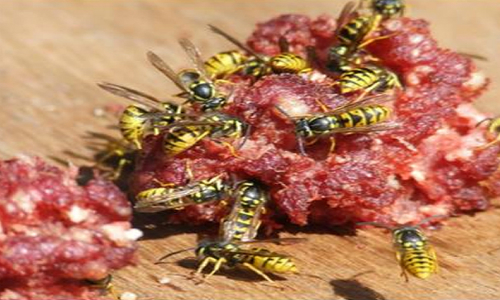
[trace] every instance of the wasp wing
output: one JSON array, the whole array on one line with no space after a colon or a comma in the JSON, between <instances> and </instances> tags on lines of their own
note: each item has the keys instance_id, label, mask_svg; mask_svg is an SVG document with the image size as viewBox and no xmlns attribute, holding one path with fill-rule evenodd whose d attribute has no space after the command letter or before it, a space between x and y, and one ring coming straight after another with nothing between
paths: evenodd
<instances>
[{"instance_id":1,"label":"wasp wing","mask_svg":"<svg viewBox=\"0 0 500 300\"><path fill-rule=\"evenodd\" d=\"M239 213L242 209L241 202L236 199L232 209L229 215L225 219L221 226L220 230L223 234L223 240L228 241L233 240L235 232L236 226L237 221ZM245 242L253 240L257 234L260 226L260 217L263 211L264 211L264 207L267 201L262 201L254 210L254 214L251 221L247 231L243 235L240 242Z\"/></svg>"},{"instance_id":2,"label":"wasp wing","mask_svg":"<svg viewBox=\"0 0 500 300\"><path fill-rule=\"evenodd\" d=\"M253 50L249 47L245 45L241 42L221 29L213 25L208 24L209 28L215 33L223 37L236 46L245 51L249 53L257 59L263 62L264 62L264 60L261 55L258 54Z\"/></svg>"},{"instance_id":3,"label":"wasp wing","mask_svg":"<svg viewBox=\"0 0 500 300\"><path fill-rule=\"evenodd\" d=\"M401 125L396 123L378 123L380 124L369 125L360 127L338 128L334 129L329 132L329 134L334 133L361 133L376 132L390 130L396 129L401 127Z\"/></svg>"},{"instance_id":4,"label":"wasp wing","mask_svg":"<svg viewBox=\"0 0 500 300\"><path fill-rule=\"evenodd\" d=\"M187 54L190 59L192 62L195 68L202 76L204 80L211 82L209 78L211 78L210 77L206 71L203 59L201 58L201 54L199 50L190 40L186 39L181 39L180 38L179 43Z\"/></svg>"},{"instance_id":5,"label":"wasp wing","mask_svg":"<svg viewBox=\"0 0 500 300\"><path fill-rule=\"evenodd\" d=\"M156 212L171 209L175 209L187 206L192 204L196 204L189 196L200 191L201 189L200 185L195 184L183 187L176 188L170 192L165 194L158 195L152 196L137 202L134 207L135 210L141 212ZM173 200L179 200L174 202Z\"/></svg>"},{"instance_id":6,"label":"wasp wing","mask_svg":"<svg viewBox=\"0 0 500 300\"><path fill-rule=\"evenodd\" d=\"M349 21L354 15L356 4L354 1L348 1L344 6L337 20L337 27L335 33L336 38L338 36L340 31Z\"/></svg>"},{"instance_id":7,"label":"wasp wing","mask_svg":"<svg viewBox=\"0 0 500 300\"><path fill-rule=\"evenodd\" d=\"M270 243L287 245L291 245L307 241L307 238L289 237L287 238L275 238L259 240L243 241L234 242L234 243L239 245L252 244L257 244L261 243L263 244Z\"/></svg>"},{"instance_id":8,"label":"wasp wing","mask_svg":"<svg viewBox=\"0 0 500 300\"><path fill-rule=\"evenodd\" d=\"M326 113L324 114L340 114L357 108L363 106L379 104L381 104L389 102L394 101L394 95L382 94L378 95L371 96L365 97L364 97L360 99L353 102L348 103L344 105L334 108Z\"/></svg>"},{"instance_id":9,"label":"wasp wing","mask_svg":"<svg viewBox=\"0 0 500 300\"><path fill-rule=\"evenodd\" d=\"M147 94L134 89L119 85L105 82L101 82L101 83L96 84L101 88L108 92L120 97L125 98L143 105L145 105L151 108L157 109L161 110L161 101L154 97Z\"/></svg>"},{"instance_id":10,"label":"wasp wing","mask_svg":"<svg viewBox=\"0 0 500 300\"><path fill-rule=\"evenodd\" d=\"M161 129L172 130L170 129L175 130L179 128L190 126L201 126L199 127L208 126L213 127L218 126L222 126L225 124L221 122L197 121L179 121L164 127Z\"/></svg>"},{"instance_id":11,"label":"wasp wing","mask_svg":"<svg viewBox=\"0 0 500 300\"><path fill-rule=\"evenodd\" d=\"M179 78L177 73L162 59L157 55L151 51L147 51L147 57L151 64L158 70L166 76L172 81L182 90L185 92L188 92L182 81Z\"/></svg>"},{"instance_id":12,"label":"wasp wing","mask_svg":"<svg viewBox=\"0 0 500 300\"><path fill-rule=\"evenodd\" d=\"M269 251L265 249L253 250L249 249L249 250L242 249L234 250L221 248L219 249L211 249L211 251L218 254L218 256L225 257L223 256L232 255L236 255L234 254L241 255L255 256L266 257L285 257L285 255L284 254L280 254L272 251Z\"/></svg>"}]
</instances>

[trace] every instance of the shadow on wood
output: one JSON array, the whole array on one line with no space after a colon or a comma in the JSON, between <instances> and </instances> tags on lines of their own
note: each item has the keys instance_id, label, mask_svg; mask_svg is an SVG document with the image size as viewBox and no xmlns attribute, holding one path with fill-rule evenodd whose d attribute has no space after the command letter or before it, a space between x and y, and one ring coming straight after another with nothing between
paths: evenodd
<instances>
[{"instance_id":1,"label":"shadow on wood","mask_svg":"<svg viewBox=\"0 0 500 300\"><path fill-rule=\"evenodd\" d=\"M364 285L357 280L352 278L350 279L345 279L331 280L330 283L333 289L335 295L342 297L347 300L385 300L386 298L382 295L376 291Z\"/></svg>"}]
</instances>

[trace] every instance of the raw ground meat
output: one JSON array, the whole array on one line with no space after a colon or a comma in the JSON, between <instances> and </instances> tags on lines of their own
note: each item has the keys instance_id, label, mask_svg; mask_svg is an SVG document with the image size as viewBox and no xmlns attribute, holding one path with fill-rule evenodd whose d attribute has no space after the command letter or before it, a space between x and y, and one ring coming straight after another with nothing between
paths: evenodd
<instances>
[{"instance_id":1,"label":"raw ground meat","mask_svg":"<svg viewBox=\"0 0 500 300\"><path fill-rule=\"evenodd\" d=\"M100 179L92 179L80 187L75 180L78 172L77 168L72 167L67 171L48 165L39 158L20 157L16 159L0 161L0 299L95 299L99 297L99 291L84 284L82 279L101 279L111 272L134 262L134 253L137 247L135 240L140 237L141 231L131 228L131 210L130 205L123 193L110 182Z\"/></svg>"},{"instance_id":2,"label":"raw ground meat","mask_svg":"<svg viewBox=\"0 0 500 300\"><path fill-rule=\"evenodd\" d=\"M307 147L308 157L298 154L293 124L273 107L278 105L294 116L322 111L315 100L320 99L333 109L352 100L354 96L342 96L331 84L336 78L326 76L317 70L307 75L282 74L265 76L252 85L236 78L232 102L223 110L243 119L252 126L251 136L235 158L225 148L207 138L176 157L166 157L161 150L161 137L148 136L131 183L132 194L159 185L154 180L182 185L186 183L185 164L189 163L197 180L217 175L221 173L232 174L241 179L252 178L260 181L267 186L273 198L264 220L265 225L277 227L279 223L338 225L363 221L376 221L391 224L413 223L436 214L451 215L487 209L490 197L500 195L498 167L499 145L481 151L475 148L488 142L484 127L476 128L476 124L485 117L470 105L487 88L488 80L476 68L472 60L450 50L440 48L432 37L427 22L404 17L385 21L381 26L382 34L390 36L370 45L368 49L383 64L397 73L405 88L395 94L393 121L401 125L398 129L370 134L337 135L335 153L328 155L329 143L326 139ZM312 45L318 48L321 58L331 43L337 21L325 15L313 20L303 15L284 15L258 25L247 42L254 50L267 55L275 55L278 50L277 42L280 36L285 36L296 53L303 55L305 47ZM228 207L216 203L188 207L184 210L172 212L169 216L170 222L186 222L192 223L217 222L228 211Z\"/></svg>"}]
</instances>

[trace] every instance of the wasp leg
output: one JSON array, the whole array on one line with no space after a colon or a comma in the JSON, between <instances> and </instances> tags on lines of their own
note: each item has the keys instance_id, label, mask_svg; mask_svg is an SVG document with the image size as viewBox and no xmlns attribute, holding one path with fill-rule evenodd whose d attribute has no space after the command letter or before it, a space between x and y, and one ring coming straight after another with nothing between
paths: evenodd
<instances>
[{"instance_id":1,"label":"wasp leg","mask_svg":"<svg viewBox=\"0 0 500 300\"><path fill-rule=\"evenodd\" d=\"M186 161L185 168L185 170L187 174L188 178L188 182L191 182L193 180L194 176L192 170L190 166L190 162L188 161Z\"/></svg>"},{"instance_id":2,"label":"wasp leg","mask_svg":"<svg viewBox=\"0 0 500 300\"><path fill-rule=\"evenodd\" d=\"M321 100L317 99L315 101L321 109L322 111L326 113L327 112L331 111L331 108L323 102Z\"/></svg>"},{"instance_id":3,"label":"wasp leg","mask_svg":"<svg viewBox=\"0 0 500 300\"><path fill-rule=\"evenodd\" d=\"M439 266L437 258L437 256L433 247L431 247L428 252L429 252L430 256L433 258L435 266L434 273L438 274L440 270L439 271Z\"/></svg>"},{"instance_id":4,"label":"wasp leg","mask_svg":"<svg viewBox=\"0 0 500 300\"><path fill-rule=\"evenodd\" d=\"M397 34L398 33L393 33L386 35L377 37L375 38L368 39L362 43L357 47L362 48L363 48L372 43L376 41L384 39L389 38Z\"/></svg>"},{"instance_id":5,"label":"wasp leg","mask_svg":"<svg viewBox=\"0 0 500 300\"><path fill-rule=\"evenodd\" d=\"M307 156L307 154L305 150L304 143L304 141L302 137L298 135L297 136L297 143L299 151L303 156Z\"/></svg>"},{"instance_id":6,"label":"wasp leg","mask_svg":"<svg viewBox=\"0 0 500 300\"><path fill-rule=\"evenodd\" d=\"M275 282L264 273L260 270L255 267L249 263L246 262L242 264L244 266L257 274L263 278L267 281L271 283L273 283Z\"/></svg>"},{"instance_id":7,"label":"wasp leg","mask_svg":"<svg viewBox=\"0 0 500 300\"><path fill-rule=\"evenodd\" d=\"M113 299L118 300L120 299L119 295L112 284L110 284L106 289Z\"/></svg>"},{"instance_id":8,"label":"wasp leg","mask_svg":"<svg viewBox=\"0 0 500 300\"><path fill-rule=\"evenodd\" d=\"M405 282L409 282L409 279L404 265L404 261L402 259L400 251L396 252L396 257L399 263L400 267L402 271L400 276L404 276L405 278Z\"/></svg>"},{"instance_id":9,"label":"wasp leg","mask_svg":"<svg viewBox=\"0 0 500 300\"><path fill-rule=\"evenodd\" d=\"M476 147L475 149L478 150L483 150L488 148L500 142L500 135L492 141L484 145Z\"/></svg>"},{"instance_id":10,"label":"wasp leg","mask_svg":"<svg viewBox=\"0 0 500 300\"><path fill-rule=\"evenodd\" d=\"M330 142L331 142L329 151L331 152L329 153L333 153L335 149L336 145L336 141L335 137L331 136L333 137L330 137Z\"/></svg>"},{"instance_id":11,"label":"wasp leg","mask_svg":"<svg viewBox=\"0 0 500 300\"><path fill-rule=\"evenodd\" d=\"M349 102L351 103L355 103L359 101L364 98L367 94L376 89L381 85L381 83L380 81L367 88L353 101Z\"/></svg>"},{"instance_id":12,"label":"wasp leg","mask_svg":"<svg viewBox=\"0 0 500 300\"><path fill-rule=\"evenodd\" d=\"M194 273L197 275L201 274L206 267L211 263L216 263L217 261L217 259L212 257L206 257L199 266L196 272Z\"/></svg>"},{"instance_id":13,"label":"wasp leg","mask_svg":"<svg viewBox=\"0 0 500 300\"><path fill-rule=\"evenodd\" d=\"M219 141L217 142L228 148L231 154L235 157L240 157L236 152L235 148L229 143L227 142L221 141Z\"/></svg>"},{"instance_id":14,"label":"wasp leg","mask_svg":"<svg viewBox=\"0 0 500 300\"><path fill-rule=\"evenodd\" d=\"M130 161L124 158L121 158L118 163L116 170L114 170L111 176L112 181L113 180L117 180L121 175L126 165L130 163Z\"/></svg>"},{"instance_id":15,"label":"wasp leg","mask_svg":"<svg viewBox=\"0 0 500 300\"><path fill-rule=\"evenodd\" d=\"M225 79L218 79L213 82L216 84L229 84L234 85L235 83Z\"/></svg>"},{"instance_id":16,"label":"wasp leg","mask_svg":"<svg viewBox=\"0 0 500 300\"><path fill-rule=\"evenodd\" d=\"M305 143L306 146L312 145L316 143L319 139L319 137L317 137Z\"/></svg>"},{"instance_id":17,"label":"wasp leg","mask_svg":"<svg viewBox=\"0 0 500 300\"><path fill-rule=\"evenodd\" d=\"M159 180L155 178L151 180L157 183L162 187L175 187L176 185L172 183L166 183L162 182Z\"/></svg>"},{"instance_id":18,"label":"wasp leg","mask_svg":"<svg viewBox=\"0 0 500 300\"><path fill-rule=\"evenodd\" d=\"M224 258L219 258L219 259L215 261L215 264L212 271L207 275L205 276L204 281L205 281L212 276L221 268L222 264L227 262L228 261Z\"/></svg>"}]
</instances>

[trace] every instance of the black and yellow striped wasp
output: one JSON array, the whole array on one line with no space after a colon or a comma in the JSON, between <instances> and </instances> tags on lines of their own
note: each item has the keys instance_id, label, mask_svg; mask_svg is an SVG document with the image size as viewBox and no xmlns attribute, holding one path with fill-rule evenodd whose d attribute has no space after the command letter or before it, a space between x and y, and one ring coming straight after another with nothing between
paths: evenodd
<instances>
[{"instance_id":1,"label":"black and yellow striped wasp","mask_svg":"<svg viewBox=\"0 0 500 300\"><path fill-rule=\"evenodd\" d=\"M218 175L213 177L205 179L182 186L174 186L168 187L166 186L148 189L141 192L136 195L136 202L133 208L139 212L152 213L172 209L181 209L189 205L202 204L221 200L228 196L231 187L225 183L222 175ZM190 171L187 172L192 177Z\"/></svg>"},{"instance_id":2,"label":"black and yellow striped wasp","mask_svg":"<svg viewBox=\"0 0 500 300\"><path fill-rule=\"evenodd\" d=\"M279 54L274 56L268 57L258 54L249 47L245 45L241 42L221 29L209 24L209 28L215 33L223 37L244 51L250 54L252 56L245 63L242 69L243 74L252 76L258 78L268 74L274 73L278 74L283 73L292 73L297 74L308 73L312 71L307 60L289 51L288 44L284 39L280 39L280 47L282 52Z\"/></svg>"},{"instance_id":3,"label":"black and yellow striped wasp","mask_svg":"<svg viewBox=\"0 0 500 300\"><path fill-rule=\"evenodd\" d=\"M266 273L285 274L293 274L299 272L293 259L286 255L278 253L262 248L242 249L243 245L254 243L261 243L280 242L295 243L303 241L305 239L297 238L280 238L278 239L273 239L257 241L238 242L220 241L219 240L213 241L208 240L202 241L195 247L181 250L170 253L162 257L158 260L157 264L163 263L165 259L174 255L188 251L195 250L196 256L201 262L195 274L200 275L209 264L213 264L214 266L211 272L205 276L204 281L212 276L224 266L231 268L238 267L250 270L263 278L269 282L274 282Z\"/></svg>"},{"instance_id":4,"label":"black and yellow striped wasp","mask_svg":"<svg viewBox=\"0 0 500 300\"><path fill-rule=\"evenodd\" d=\"M234 203L231 212L221 221L220 232L223 241L249 241L254 239L258 232L261 223L260 218L261 214L265 212L265 206L269 198L267 191L259 184L253 181L246 180L238 183L234 193L233 192Z\"/></svg>"},{"instance_id":5,"label":"black and yellow striped wasp","mask_svg":"<svg viewBox=\"0 0 500 300\"><path fill-rule=\"evenodd\" d=\"M436 215L424 219L414 226L402 226L392 227L382 223L372 222L365 222L357 223L357 225L370 225L387 229L392 231L393 240L393 244L396 250L396 257L402 270L401 276L404 276L406 281L408 281L407 273L421 279L426 279L435 273L438 273L439 268L436 254L434 248L429 243L420 226L433 220L444 218L446 216L440 215Z\"/></svg>"},{"instance_id":6,"label":"black and yellow striped wasp","mask_svg":"<svg viewBox=\"0 0 500 300\"><path fill-rule=\"evenodd\" d=\"M209 113L201 116L198 120L187 120L174 123L166 127L166 133L163 140L163 151L169 156L175 156L190 148L206 137L210 137L216 139L226 138L235 139L244 138L237 149L241 148L247 139L249 134L250 126L239 118L221 113ZM226 142L220 142L224 145L229 148L233 156L237 156L234 147L230 144Z\"/></svg>"},{"instance_id":7,"label":"black and yellow striped wasp","mask_svg":"<svg viewBox=\"0 0 500 300\"><path fill-rule=\"evenodd\" d=\"M180 88L182 92L177 96L187 98L189 102L200 103L202 111L206 112L219 110L226 105L229 95L220 91L214 82L210 79L210 75L206 72L205 64L201 58L200 52L192 42L186 39L182 39L178 41L187 54L196 69L185 69L177 73L165 62L157 55L150 51L147 54L148 59L154 67L166 76Z\"/></svg>"},{"instance_id":8,"label":"black and yellow striped wasp","mask_svg":"<svg viewBox=\"0 0 500 300\"><path fill-rule=\"evenodd\" d=\"M182 106L169 102L161 101L154 97L142 92L116 84L108 83L98 83L99 87L117 96L128 99L148 108L148 109L135 105L129 105L123 112L119 119L119 127L124 139L134 145L138 149L142 149L142 140L147 133L151 132L155 135L159 134L158 128L167 126L181 119L183 112Z\"/></svg>"},{"instance_id":9,"label":"black and yellow striped wasp","mask_svg":"<svg viewBox=\"0 0 500 300\"><path fill-rule=\"evenodd\" d=\"M479 147L477 148L480 149L485 149L494 145L500 143L500 117L495 117L497 118L486 118L478 123L476 126L479 126L484 123L487 123L487 132L489 136L493 137L493 140L492 140L486 144Z\"/></svg>"},{"instance_id":10,"label":"black and yellow striped wasp","mask_svg":"<svg viewBox=\"0 0 500 300\"><path fill-rule=\"evenodd\" d=\"M395 89L395 88L402 89L403 87L397 75L392 71L385 67L372 64L349 69L341 74L339 79L333 84L339 86L341 94L351 93L359 91L363 93L358 98L362 98L372 91L380 93Z\"/></svg>"},{"instance_id":11,"label":"black and yellow striped wasp","mask_svg":"<svg viewBox=\"0 0 500 300\"><path fill-rule=\"evenodd\" d=\"M390 36L382 36L369 38L378 28L382 19L382 15L376 13L368 15L357 15L356 10L356 5L353 1L349 1L343 8L338 19L338 26L335 32L336 41L334 46L329 49L329 53L327 66L331 71L338 72L342 72L350 70L353 65L360 65L366 61L376 61L376 59L369 55L363 48L375 41L389 37Z\"/></svg>"},{"instance_id":12,"label":"black and yellow striped wasp","mask_svg":"<svg viewBox=\"0 0 500 300\"><path fill-rule=\"evenodd\" d=\"M231 50L217 53L206 60L204 64L206 72L207 72L211 79L221 78L225 78L229 75L236 73L240 71L244 68L244 65L249 58L239 50Z\"/></svg>"},{"instance_id":13,"label":"black and yellow striped wasp","mask_svg":"<svg viewBox=\"0 0 500 300\"><path fill-rule=\"evenodd\" d=\"M358 101L330 110L323 108L327 112L303 116L293 117L288 114L282 107L276 106L279 111L293 121L298 144L299 150L302 155L306 155L304 147L304 139L312 139L315 141L320 138L328 135L332 141L332 146L331 150L333 150L335 144L332 135L338 133L346 134L355 133L367 133L393 129L397 127L397 124L386 122L390 117L392 113L391 109L381 103L393 100L392 97L385 95L376 95L378 96L367 97Z\"/></svg>"},{"instance_id":14,"label":"black and yellow striped wasp","mask_svg":"<svg viewBox=\"0 0 500 300\"><path fill-rule=\"evenodd\" d=\"M370 7L374 14L378 14L382 16L383 19L387 19L392 18L396 16L403 16L405 11L406 6L403 0L368 0L370 3Z\"/></svg>"}]
</instances>

